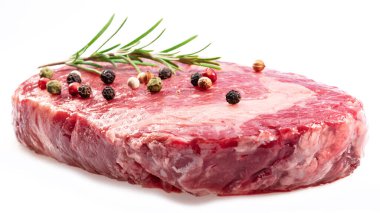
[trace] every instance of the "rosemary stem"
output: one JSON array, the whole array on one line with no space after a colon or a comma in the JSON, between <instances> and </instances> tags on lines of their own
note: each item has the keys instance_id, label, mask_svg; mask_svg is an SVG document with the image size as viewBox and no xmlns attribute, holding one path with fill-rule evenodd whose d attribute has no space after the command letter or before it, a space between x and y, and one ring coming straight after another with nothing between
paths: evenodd
<instances>
[{"instance_id":1,"label":"rosemary stem","mask_svg":"<svg viewBox=\"0 0 380 213\"><path fill-rule=\"evenodd\" d=\"M39 68L50 66L63 65L65 64L69 65L67 60L65 61L61 61L45 64L38 67ZM93 59L90 55L90 57L81 58L81 60L86 61L92 60Z\"/></svg>"},{"instance_id":2,"label":"rosemary stem","mask_svg":"<svg viewBox=\"0 0 380 213\"><path fill-rule=\"evenodd\" d=\"M39 66L37 67L39 68L51 66L62 65L66 63L68 61L61 61L57 62L46 64Z\"/></svg>"},{"instance_id":3,"label":"rosemary stem","mask_svg":"<svg viewBox=\"0 0 380 213\"><path fill-rule=\"evenodd\" d=\"M72 66L77 68L83 70L96 74L101 75L101 72L95 69L90 68L79 65L68 63L65 64L71 66Z\"/></svg>"}]
</instances>

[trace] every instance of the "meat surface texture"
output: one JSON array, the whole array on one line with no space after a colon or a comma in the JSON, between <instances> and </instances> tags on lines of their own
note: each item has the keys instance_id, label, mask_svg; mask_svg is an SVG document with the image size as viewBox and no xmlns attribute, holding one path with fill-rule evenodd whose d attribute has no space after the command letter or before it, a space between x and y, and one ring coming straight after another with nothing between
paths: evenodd
<instances>
[{"instance_id":1,"label":"meat surface texture","mask_svg":"<svg viewBox=\"0 0 380 213\"><path fill-rule=\"evenodd\" d=\"M183 70L169 79L163 80L163 89L158 94L150 94L144 85L136 90L129 89L126 83L129 76L136 76L136 72L129 65L120 65L116 71L116 81L111 85L116 91L115 99L108 101L103 98L101 92L105 86L97 75L82 71L82 83L92 85L92 96L88 99L70 96L68 92L66 78L72 67L58 67L53 78L62 81L62 95L51 95L45 90L38 88L38 75L33 76L20 85L13 95L13 122L17 138L23 144L36 152L56 159L61 162L82 168L90 172L148 187L157 187L169 192L187 192L198 196L207 194L230 195L252 194L285 191L328 183L349 175L359 164L365 139L366 131L365 119L361 102L334 87L325 85L295 74L266 70L262 73L254 73L251 68L231 63L221 63L222 70L218 72L218 79L211 89L203 92L190 84L190 75L197 71L201 72L203 68L192 66L183 66ZM232 106L225 101L225 94L232 89L238 90L242 97L240 103Z\"/></svg>"}]
</instances>

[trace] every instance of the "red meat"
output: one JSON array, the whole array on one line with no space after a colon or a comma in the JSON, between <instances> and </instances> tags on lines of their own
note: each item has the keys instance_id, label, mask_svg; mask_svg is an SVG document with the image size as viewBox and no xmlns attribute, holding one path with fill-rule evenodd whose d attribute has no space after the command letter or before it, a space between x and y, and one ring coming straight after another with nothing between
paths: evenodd
<instances>
[{"instance_id":1,"label":"red meat","mask_svg":"<svg viewBox=\"0 0 380 213\"><path fill-rule=\"evenodd\" d=\"M278 191L286 191L331 182L349 175L359 164L366 132L365 119L361 103L353 97L333 87L318 83L296 74L266 70L262 73L255 73L249 68L230 63L222 63L222 70L218 72L218 79L210 90L204 91L198 90L190 84L190 77L193 72L202 72L202 68L191 66L184 66L182 71L163 81L163 89L158 94L149 94L144 85L136 90L129 89L126 83L128 78L137 74L130 66L120 66L116 71L116 81L111 85L116 91L115 99L108 101L103 98L101 92L105 86L97 75L82 71L82 82L91 85L93 94L89 99L70 96L65 78L73 68L65 67L57 68L53 78L61 81L63 85L61 95L54 96L38 87L39 75L33 76L19 86L13 97L13 114L16 136L20 142L36 152L56 159L61 162L82 168L90 172L148 187L159 187L167 191L182 191L197 195L213 194L228 195L263 193ZM233 106L226 102L225 95L231 89L238 90L242 97L241 102Z\"/></svg>"}]
</instances>

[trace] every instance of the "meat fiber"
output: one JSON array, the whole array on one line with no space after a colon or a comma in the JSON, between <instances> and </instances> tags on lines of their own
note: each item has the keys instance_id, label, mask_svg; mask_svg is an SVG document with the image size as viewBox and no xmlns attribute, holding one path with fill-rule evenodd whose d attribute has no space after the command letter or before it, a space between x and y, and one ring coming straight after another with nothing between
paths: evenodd
<instances>
[{"instance_id":1,"label":"meat fiber","mask_svg":"<svg viewBox=\"0 0 380 213\"><path fill-rule=\"evenodd\" d=\"M65 67L57 68L53 77L63 83L62 95L53 96L37 87L38 75L33 76L19 86L13 97L13 114L16 136L21 143L38 153L54 158L61 162L82 168L90 172L148 187L158 187L168 191L182 191L197 195L215 194L220 195L236 195L287 191L331 182L349 175L359 164L366 133L365 119L360 101L334 87L325 85L295 74L266 70L262 73L254 73L251 68L229 63L222 63L222 70L218 72L218 80L209 91L200 91L190 84L190 75L203 68L191 66L184 66L182 71L169 79L163 80L163 89L158 94L150 94L144 86L134 91L127 87L127 79L137 73L129 66L121 66L115 71L117 76L112 86L116 92L115 100L108 101L103 98L101 92L104 86L99 76L82 71L82 83L91 85L93 93L89 100L70 96L67 88L66 77L73 68ZM226 102L225 95L231 89L238 90L243 98L237 105L231 105Z\"/></svg>"}]
</instances>

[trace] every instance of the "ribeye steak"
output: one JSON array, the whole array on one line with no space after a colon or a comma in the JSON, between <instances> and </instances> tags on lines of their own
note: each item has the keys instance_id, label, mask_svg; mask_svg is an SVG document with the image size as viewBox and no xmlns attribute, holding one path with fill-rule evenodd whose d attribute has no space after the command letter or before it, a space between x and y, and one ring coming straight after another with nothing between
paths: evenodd
<instances>
[{"instance_id":1,"label":"ribeye steak","mask_svg":"<svg viewBox=\"0 0 380 213\"><path fill-rule=\"evenodd\" d=\"M88 99L69 96L67 88L66 78L72 67L57 67L53 78L62 82L63 86L61 95L52 95L37 86L39 75L33 76L20 85L13 97L13 114L16 136L20 142L36 152L49 156L67 164L80 167L90 172L148 187L158 187L168 191L182 191L197 195L215 194L224 195L252 194L291 190L331 182L349 175L359 164L366 133L365 119L360 101L334 87L318 83L299 75L268 70L257 74L250 68L231 63L222 63L222 70L218 72L218 79L211 89L204 91L194 88L190 82L190 74L204 69L193 66L183 66L183 70L169 79L163 80L163 89L157 94L150 94L144 85L136 90L129 89L126 83L128 78L137 74L132 67L125 65L116 69L116 81L111 85L116 91L115 99L108 101L103 98L101 92L105 86L97 75L82 71L82 82L92 86L92 96ZM225 94L232 89L238 90L242 97L240 103L233 105L226 103Z\"/></svg>"}]
</instances>

